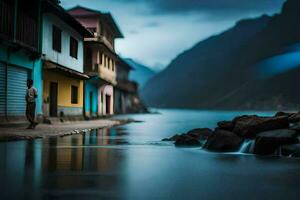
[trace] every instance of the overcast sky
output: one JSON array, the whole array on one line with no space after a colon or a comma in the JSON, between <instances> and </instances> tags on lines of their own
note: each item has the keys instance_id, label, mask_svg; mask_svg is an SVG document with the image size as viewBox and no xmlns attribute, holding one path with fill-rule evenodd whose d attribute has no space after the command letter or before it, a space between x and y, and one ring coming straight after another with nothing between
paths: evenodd
<instances>
[{"instance_id":1,"label":"overcast sky","mask_svg":"<svg viewBox=\"0 0 300 200\"><path fill-rule=\"evenodd\" d=\"M161 69L164 67L181 52L191 47L200 41L210 36L218 33L234 25L239 19L259 16L265 13L270 14L278 12L285 0L61 0L62 6L68 9L74 6L79 5L105 12L111 12L126 38L116 40L116 49L119 54L124 57L130 57L156 70Z\"/></svg>"}]
</instances>

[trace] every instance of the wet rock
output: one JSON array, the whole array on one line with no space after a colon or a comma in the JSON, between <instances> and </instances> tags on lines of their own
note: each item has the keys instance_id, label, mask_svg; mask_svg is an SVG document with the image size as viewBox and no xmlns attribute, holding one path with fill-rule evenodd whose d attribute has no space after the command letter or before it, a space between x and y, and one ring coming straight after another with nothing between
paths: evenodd
<instances>
[{"instance_id":1,"label":"wet rock","mask_svg":"<svg viewBox=\"0 0 300 200\"><path fill-rule=\"evenodd\" d=\"M297 123L293 124L290 128L291 130L295 130L299 136L300 134L300 123Z\"/></svg>"},{"instance_id":2,"label":"wet rock","mask_svg":"<svg viewBox=\"0 0 300 200\"><path fill-rule=\"evenodd\" d=\"M186 133L181 134L177 134L169 138L165 138L161 141L175 141L181 137L185 137L185 135L187 135L198 140L206 140L209 136L210 135L211 135L213 131L211 129L207 128L199 128L191 130Z\"/></svg>"},{"instance_id":3,"label":"wet rock","mask_svg":"<svg viewBox=\"0 0 300 200\"><path fill-rule=\"evenodd\" d=\"M234 127L234 125L233 121L220 121L222 122L218 122L218 124L217 124L219 129L230 131L233 131Z\"/></svg>"},{"instance_id":4,"label":"wet rock","mask_svg":"<svg viewBox=\"0 0 300 200\"><path fill-rule=\"evenodd\" d=\"M281 116L289 117L295 113L290 113L279 111L281 112L278 112L273 116L278 117L283 117Z\"/></svg>"},{"instance_id":5,"label":"wet rock","mask_svg":"<svg viewBox=\"0 0 300 200\"><path fill-rule=\"evenodd\" d=\"M178 134L175 135L169 138L165 138L161 140L163 141L175 141L181 136Z\"/></svg>"},{"instance_id":6,"label":"wet rock","mask_svg":"<svg viewBox=\"0 0 300 200\"><path fill-rule=\"evenodd\" d=\"M266 155L273 154L279 147L284 145L295 144L299 142L296 131L292 130L284 129L280 129L282 130L276 130L264 132L259 134L256 139L255 141L254 154L262 155Z\"/></svg>"},{"instance_id":7,"label":"wet rock","mask_svg":"<svg viewBox=\"0 0 300 200\"><path fill-rule=\"evenodd\" d=\"M290 155L292 157L299 158L300 156L300 152L296 152Z\"/></svg>"},{"instance_id":8,"label":"wet rock","mask_svg":"<svg viewBox=\"0 0 300 200\"><path fill-rule=\"evenodd\" d=\"M276 117L260 117L256 115L247 115L239 117L238 117L233 120L234 126L233 132L245 138L255 138L257 134L262 132L279 129L285 129L289 127L289 124L288 117L284 116Z\"/></svg>"},{"instance_id":9,"label":"wet rock","mask_svg":"<svg viewBox=\"0 0 300 200\"><path fill-rule=\"evenodd\" d=\"M300 122L300 112L296 113L295 113L290 116L289 117L288 119L290 123L295 123Z\"/></svg>"},{"instance_id":10,"label":"wet rock","mask_svg":"<svg viewBox=\"0 0 300 200\"><path fill-rule=\"evenodd\" d=\"M212 151L233 151L238 150L243 142L243 138L240 137L234 133L229 131L224 130L216 129L211 136L210 135L204 146L204 148Z\"/></svg>"},{"instance_id":11,"label":"wet rock","mask_svg":"<svg viewBox=\"0 0 300 200\"><path fill-rule=\"evenodd\" d=\"M300 144L295 144L291 145L286 145L281 147L281 154L284 156L291 156L297 154L299 154L300 156Z\"/></svg>"},{"instance_id":12,"label":"wet rock","mask_svg":"<svg viewBox=\"0 0 300 200\"><path fill-rule=\"evenodd\" d=\"M198 129L194 129L187 132L187 136L188 135L196 139L200 140L204 140L208 139L208 137L214 132L211 129L207 128L196 128Z\"/></svg>"},{"instance_id":13,"label":"wet rock","mask_svg":"<svg viewBox=\"0 0 300 200\"><path fill-rule=\"evenodd\" d=\"M201 144L199 140L186 134L182 134L184 135L181 135L177 138L175 142L175 146L201 146Z\"/></svg>"}]
</instances>

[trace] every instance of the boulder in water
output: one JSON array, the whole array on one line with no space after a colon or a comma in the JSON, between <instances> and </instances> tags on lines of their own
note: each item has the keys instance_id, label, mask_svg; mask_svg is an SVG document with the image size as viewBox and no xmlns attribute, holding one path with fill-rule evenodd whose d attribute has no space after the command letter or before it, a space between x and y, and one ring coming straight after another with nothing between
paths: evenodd
<instances>
[{"instance_id":1,"label":"boulder in water","mask_svg":"<svg viewBox=\"0 0 300 200\"><path fill-rule=\"evenodd\" d=\"M298 154L300 155L300 144L294 144L292 145L286 145L281 147L281 154L284 156L290 156Z\"/></svg>"},{"instance_id":2,"label":"boulder in water","mask_svg":"<svg viewBox=\"0 0 300 200\"><path fill-rule=\"evenodd\" d=\"M169 138L165 138L161 140L163 141L175 141L181 136L178 134L175 135Z\"/></svg>"},{"instance_id":3,"label":"boulder in water","mask_svg":"<svg viewBox=\"0 0 300 200\"><path fill-rule=\"evenodd\" d=\"M199 128L191 130L186 133L178 135L178 134L175 135L169 138L166 138L161 141L175 141L181 137L185 137L185 135L187 135L198 140L206 140L209 136L210 135L211 135L213 131L211 129L207 128Z\"/></svg>"},{"instance_id":4,"label":"boulder in water","mask_svg":"<svg viewBox=\"0 0 300 200\"><path fill-rule=\"evenodd\" d=\"M295 144L299 142L296 131L292 130L284 129L280 129L282 130L276 130L264 132L259 134L257 137L255 141L254 154L263 155L269 155L274 153L279 147L284 145Z\"/></svg>"},{"instance_id":5,"label":"boulder in water","mask_svg":"<svg viewBox=\"0 0 300 200\"><path fill-rule=\"evenodd\" d=\"M246 115L244 116L238 117L233 120L234 126L233 132L244 138L255 138L257 134L266 131L274 130L279 129L285 129L289 127L289 124L288 117L284 116L276 117L260 117L256 115Z\"/></svg>"},{"instance_id":6,"label":"boulder in water","mask_svg":"<svg viewBox=\"0 0 300 200\"><path fill-rule=\"evenodd\" d=\"M198 129L194 129L187 132L187 136L188 135L199 140L205 140L214 132L211 129L207 128L196 128Z\"/></svg>"},{"instance_id":7,"label":"boulder in water","mask_svg":"<svg viewBox=\"0 0 300 200\"><path fill-rule=\"evenodd\" d=\"M184 135L181 135L177 138L175 142L175 146L201 146L201 144L199 140L186 134L182 134Z\"/></svg>"},{"instance_id":8,"label":"boulder in water","mask_svg":"<svg viewBox=\"0 0 300 200\"><path fill-rule=\"evenodd\" d=\"M300 112L296 113L295 113L290 116L289 117L288 119L290 123L295 123L300 122Z\"/></svg>"},{"instance_id":9,"label":"boulder in water","mask_svg":"<svg viewBox=\"0 0 300 200\"><path fill-rule=\"evenodd\" d=\"M223 152L230 151L234 151L238 150L243 142L243 138L240 137L234 133L229 131L218 129L217 129L212 133L214 134L210 135L204 146L205 149L213 151L218 151Z\"/></svg>"},{"instance_id":10,"label":"boulder in water","mask_svg":"<svg viewBox=\"0 0 300 200\"><path fill-rule=\"evenodd\" d=\"M281 116L289 117L295 113L289 113L281 111L279 112L278 112L273 116L278 117L283 117Z\"/></svg>"},{"instance_id":11,"label":"boulder in water","mask_svg":"<svg viewBox=\"0 0 300 200\"><path fill-rule=\"evenodd\" d=\"M233 121L221 121L219 122L218 123L218 128L220 129L229 131L233 131L234 127L234 125Z\"/></svg>"}]
</instances>

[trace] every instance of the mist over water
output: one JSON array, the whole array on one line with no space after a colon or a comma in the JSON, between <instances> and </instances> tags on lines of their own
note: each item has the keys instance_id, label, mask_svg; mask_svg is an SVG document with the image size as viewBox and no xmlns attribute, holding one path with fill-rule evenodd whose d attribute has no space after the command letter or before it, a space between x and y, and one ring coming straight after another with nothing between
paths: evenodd
<instances>
[{"instance_id":1,"label":"mist over water","mask_svg":"<svg viewBox=\"0 0 300 200\"><path fill-rule=\"evenodd\" d=\"M297 44L290 46L285 49L284 53L264 60L257 64L256 67L260 70L258 76L259 79L263 79L271 77L282 73L287 72L293 69L300 67L300 44Z\"/></svg>"}]
</instances>

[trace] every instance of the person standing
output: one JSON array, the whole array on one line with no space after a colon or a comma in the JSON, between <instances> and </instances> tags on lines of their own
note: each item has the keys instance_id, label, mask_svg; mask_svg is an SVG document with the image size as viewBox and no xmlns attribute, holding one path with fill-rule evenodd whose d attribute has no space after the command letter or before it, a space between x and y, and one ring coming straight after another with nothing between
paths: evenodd
<instances>
[{"instance_id":1,"label":"person standing","mask_svg":"<svg viewBox=\"0 0 300 200\"><path fill-rule=\"evenodd\" d=\"M29 79L28 81L27 79L27 89L25 98L26 100L26 115L27 119L30 123L30 124L27 129L35 129L35 128L38 123L36 122L35 121L35 117L36 101L37 95L38 97L37 89L33 87L33 80Z\"/></svg>"}]
</instances>

